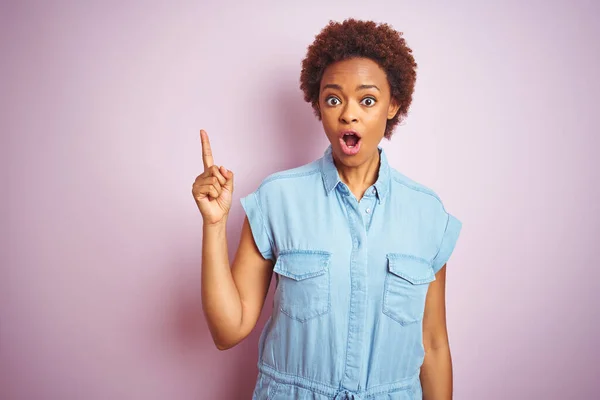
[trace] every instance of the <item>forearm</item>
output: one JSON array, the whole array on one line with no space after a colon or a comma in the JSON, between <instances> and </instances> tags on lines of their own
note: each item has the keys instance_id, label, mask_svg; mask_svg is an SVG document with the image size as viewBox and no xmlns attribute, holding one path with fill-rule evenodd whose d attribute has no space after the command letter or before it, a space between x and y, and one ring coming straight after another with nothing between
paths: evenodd
<instances>
[{"instance_id":1,"label":"forearm","mask_svg":"<svg viewBox=\"0 0 600 400\"><path fill-rule=\"evenodd\" d=\"M452 380L452 366L451 355L449 345L445 345L441 347L426 349L424 360L421 370L420 376L424 400L451 400L453 387Z\"/></svg>"},{"instance_id":2,"label":"forearm","mask_svg":"<svg viewBox=\"0 0 600 400\"><path fill-rule=\"evenodd\" d=\"M242 306L239 293L234 281L231 270L228 253L228 247L226 233L226 218L222 223L211 225L205 225L203 229L201 290L203 309L214 341L220 349L230 347L237 342L242 323Z\"/></svg>"}]
</instances>

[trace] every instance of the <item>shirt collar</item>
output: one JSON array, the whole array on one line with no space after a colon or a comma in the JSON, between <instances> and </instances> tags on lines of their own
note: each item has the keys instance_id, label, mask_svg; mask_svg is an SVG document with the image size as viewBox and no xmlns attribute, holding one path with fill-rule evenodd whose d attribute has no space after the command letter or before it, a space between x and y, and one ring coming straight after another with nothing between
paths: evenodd
<instances>
[{"instance_id":1,"label":"shirt collar","mask_svg":"<svg viewBox=\"0 0 600 400\"><path fill-rule=\"evenodd\" d=\"M320 161L321 171L327 196L341 182L338 172L333 160L332 150L332 146L329 145ZM385 152L382 147L378 146L378 148L380 155L380 165L378 173L378 178L374 185L375 189L376 189L379 202L383 201L388 193L390 182L390 167Z\"/></svg>"}]
</instances>

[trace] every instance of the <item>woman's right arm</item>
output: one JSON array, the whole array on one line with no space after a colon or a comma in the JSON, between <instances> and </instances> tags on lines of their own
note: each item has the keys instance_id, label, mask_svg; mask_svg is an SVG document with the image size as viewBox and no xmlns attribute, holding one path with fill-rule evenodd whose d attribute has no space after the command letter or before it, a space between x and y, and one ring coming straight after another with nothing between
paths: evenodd
<instances>
[{"instance_id":1,"label":"woman's right arm","mask_svg":"<svg viewBox=\"0 0 600 400\"><path fill-rule=\"evenodd\" d=\"M215 345L221 350L231 348L248 336L258 321L269 287L273 266L272 262L263 258L256 246L246 217L244 221L239 245L231 269L228 256L225 224L209 226L204 225L202 259L202 296L203 308Z\"/></svg>"},{"instance_id":2,"label":"woman's right arm","mask_svg":"<svg viewBox=\"0 0 600 400\"><path fill-rule=\"evenodd\" d=\"M233 347L247 337L258 321L268 290L272 274L273 264L271 260L265 260L260 253L254 241L247 217L244 220L240 240L233 264L230 265L226 232L227 217L230 209L233 190L233 172L214 165L209 140L206 132L201 131L201 137L203 153L204 173L196 178L192 190L195 199L204 221L202 251L202 280L201 285L203 310L214 341L218 349L223 350Z\"/></svg>"}]
</instances>

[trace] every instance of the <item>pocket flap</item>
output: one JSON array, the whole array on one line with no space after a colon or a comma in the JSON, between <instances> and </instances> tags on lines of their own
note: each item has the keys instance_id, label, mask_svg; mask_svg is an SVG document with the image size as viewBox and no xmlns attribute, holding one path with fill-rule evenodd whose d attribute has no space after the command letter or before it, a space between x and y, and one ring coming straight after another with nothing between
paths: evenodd
<instances>
[{"instance_id":1,"label":"pocket flap","mask_svg":"<svg viewBox=\"0 0 600 400\"><path fill-rule=\"evenodd\" d=\"M281 252L274 266L274 272L295 280L301 280L324 274L328 267L331 254L324 251L294 251Z\"/></svg>"},{"instance_id":2,"label":"pocket flap","mask_svg":"<svg viewBox=\"0 0 600 400\"><path fill-rule=\"evenodd\" d=\"M391 253L387 255L388 261L388 268L390 272L414 284L421 284L430 282L436 279L432 267L431 262L419 257L407 254L395 253Z\"/></svg>"}]
</instances>

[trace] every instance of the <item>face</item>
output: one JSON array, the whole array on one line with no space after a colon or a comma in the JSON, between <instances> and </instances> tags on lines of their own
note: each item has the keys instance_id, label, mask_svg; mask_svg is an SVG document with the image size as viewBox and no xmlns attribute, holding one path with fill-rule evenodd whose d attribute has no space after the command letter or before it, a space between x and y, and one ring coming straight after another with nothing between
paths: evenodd
<instances>
[{"instance_id":1,"label":"face","mask_svg":"<svg viewBox=\"0 0 600 400\"><path fill-rule=\"evenodd\" d=\"M384 136L387 120L394 117L399 107L391 97L389 85L385 71L373 60L365 58L353 58L331 64L325 70L321 81L318 107L320 111L324 129L332 147L334 158L347 166L358 166L371 159L376 153L378 145Z\"/></svg>"}]
</instances>

